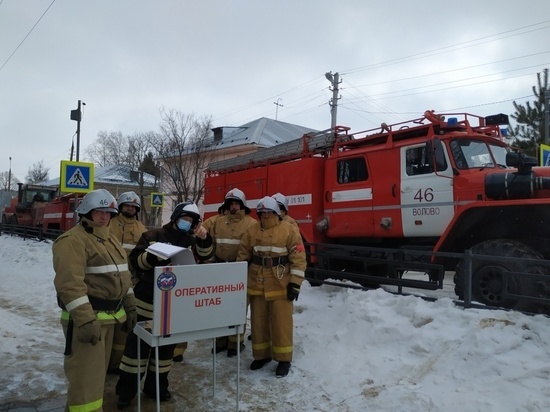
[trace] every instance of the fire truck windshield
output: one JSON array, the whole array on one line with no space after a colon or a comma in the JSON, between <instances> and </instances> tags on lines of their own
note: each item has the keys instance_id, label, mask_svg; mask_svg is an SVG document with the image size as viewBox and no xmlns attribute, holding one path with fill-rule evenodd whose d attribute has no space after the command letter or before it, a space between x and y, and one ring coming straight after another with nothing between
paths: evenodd
<instances>
[{"instance_id":1,"label":"fire truck windshield","mask_svg":"<svg viewBox=\"0 0 550 412\"><path fill-rule=\"evenodd\" d=\"M489 146L495 160L498 166L502 168L507 168L506 161L506 155L508 151L507 148L499 145L495 145L491 144Z\"/></svg>"},{"instance_id":2,"label":"fire truck windshield","mask_svg":"<svg viewBox=\"0 0 550 412\"><path fill-rule=\"evenodd\" d=\"M35 201L42 202L50 202L53 200L55 193L54 191L43 190L35 189L31 189L26 192L25 198L25 202L30 204L31 203Z\"/></svg>"},{"instance_id":3,"label":"fire truck windshield","mask_svg":"<svg viewBox=\"0 0 550 412\"><path fill-rule=\"evenodd\" d=\"M458 169L463 169L495 167L495 162L497 167L506 167L505 163L506 153L506 147L495 145L487 145L483 140L459 139L451 141L450 145L453 156Z\"/></svg>"}]
</instances>

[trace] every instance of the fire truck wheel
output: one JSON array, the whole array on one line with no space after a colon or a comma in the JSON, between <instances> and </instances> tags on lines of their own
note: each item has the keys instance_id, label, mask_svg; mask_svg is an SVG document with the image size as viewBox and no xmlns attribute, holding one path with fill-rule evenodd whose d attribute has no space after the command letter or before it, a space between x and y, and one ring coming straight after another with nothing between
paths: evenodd
<instances>
[{"instance_id":1,"label":"fire truck wheel","mask_svg":"<svg viewBox=\"0 0 550 412\"><path fill-rule=\"evenodd\" d=\"M472 263L472 299L486 305L521 310L528 310L529 304L517 298L504 297L503 288L504 282L503 271L530 273L545 273L543 268L534 264L528 264L520 258L535 259L543 259L542 255L524 243L514 240L501 239L497 240L488 240L476 245L472 249L473 255L499 256L515 258L519 260L504 260L496 258L490 259L474 259ZM508 281L508 293L523 295L532 295L532 291L535 290L535 284L532 280L519 276L509 276ZM460 300L464 298L464 282L466 271L464 260L459 260L454 277L455 291Z\"/></svg>"}]
</instances>

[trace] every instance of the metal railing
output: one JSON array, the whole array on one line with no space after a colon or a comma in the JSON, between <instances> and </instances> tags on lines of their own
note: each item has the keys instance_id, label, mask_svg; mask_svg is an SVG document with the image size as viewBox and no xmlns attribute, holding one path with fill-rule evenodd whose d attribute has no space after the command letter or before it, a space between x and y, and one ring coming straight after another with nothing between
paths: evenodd
<instances>
[{"instance_id":1,"label":"metal railing","mask_svg":"<svg viewBox=\"0 0 550 412\"><path fill-rule=\"evenodd\" d=\"M8 234L13 236L17 236L21 237L25 239L31 238L32 239L37 239L38 241L42 241L46 239L55 240L63 231L52 229L45 230L41 227L37 227L17 225L10 223L0 223L0 234Z\"/></svg>"},{"instance_id":2,"label":"metal railing","mask_svg":"<svg viewBox=\"0 0 550 412\"><path fill-rule=\"evenodd\" d=\"M315 285L324 284L360 289L370 289L385 285L397 286L397 294L416 294L412 292L405 293L404 288L431 290L442 289L445 272L444 264L436 262L446 261L447 270L462 260L462 284L457 286L462 288L463 295L454 299L457 304L466 308L498 308L506 309L506 306L500 307L496 301L494 306L474 301L474 268L479 266L485 261L494 262L498 267L498 278L489 279L498 290L499 296L504 301L517 301L514 310L530 313L550 313L550 261L541 259L494 256L474 254L470 248L462 253L447 253L405 248L353 247L349 246L305 243L309 262L315 262L306 269L306 279ZM408 272L425 273L425 279L407 279ZM521 269L517 270L508 270L506 266ZM486 280L477 279L478 284ZM530 306L536 309L524 309Z\"/></svg>"}]
</instances>

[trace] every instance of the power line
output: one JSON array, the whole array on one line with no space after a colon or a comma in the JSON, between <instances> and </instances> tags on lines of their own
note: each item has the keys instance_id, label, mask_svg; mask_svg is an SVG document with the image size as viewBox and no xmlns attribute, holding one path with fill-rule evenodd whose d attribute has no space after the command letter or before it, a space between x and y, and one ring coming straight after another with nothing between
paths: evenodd
<instances>
[{"instance_id":1,"label":"power line","mask_svg":"<svg viewBox=\"0 0 550 412\"><path fill-rule=\"evenodd\" d=\"M44 16L49 10L56 0L52 0L51 4L50 4L38 20L33 26L24 38L7 59L0 68L0 72L4 67L11 59L28 37Z\"/></svg>"},{"instance_id":2,"label":"power line","mask_svg":"<svg viewBox=\"0 0 550 412\"><path fill-rule=\"evenodd\" d=\"M355 69L339 72L342 74L356 73L362 71L394 64L403 63L412 60L428 57L432 57L440 54L458 50L509 37L517 36L532 32L549 28L550 20L545 21L517 28L455 44L407 56L368 66L363 66ZM531 57L547 53L550 51L542 51L542 52L510 58L492 62L439 72L413 77L375 83L373 84L391 83L442 74L475 68L508 61ZM316 78L297 86L289 89L282 93L278 93L259 102L255 103L215 116L217 120L242 112L269 101L274 98L296 91L314 82ZM303 98L299 98L292 101L287 100L285 114L284 118L295 117L296 113L291 114L289 110L299 107L305 107L300 113L312 110L313 108L307 108L312 101L303 101ZM369 97L356 86L352 86L361 94L374 103L381 105L373 97ZM349 84L349 79L344 78L345 82ZM472 80L470 79L458 80L460 81ZM348 100L349 104L354 102ZM360 100L355 96L355 100Z\"/></svg>"},{"instance_id":3,"label":"power line","mask_svg":"<svg viewBox=\"0 0 550 412\"><path fill-rule=\"evenodd\" d=\"M490 42L504 38L516 36L535 31L546 29L550 26L540 27L529 31L513 34L509 34L515 32L536 26L538 26L550 23L550 20L545 21L526 26L483 37L447 46L440 47L435 49L389 60L384 62L363 66L353 69L342 71L340 73L344 75L364 71L369 69L378 68L393 64L400 63L407 61L420 59L450 52ZM491 39L491 38L503 35L508 34L510 35L501 38Z\"/></svg>"},{"instance_id":4,"label":"power line","mask_svg":"<svg viewBox=\"0 0 550 412\"><path fill-rule=\"evenodd\" d=\"M550 49L549 51L545 51L522 56L515 57L486 63L459 68L436 72L429 73L420 75L397 79L390 80L367 84L357 85L356 88L395 83L402 81L413 80L433 76L445 74L487 66L525 58L537 56L550 53ZM506 72L499 72L497 73L493 73L494 75L504 73ZM534 66L530 66L529 68Z\"/></svg>"}]
</instances>

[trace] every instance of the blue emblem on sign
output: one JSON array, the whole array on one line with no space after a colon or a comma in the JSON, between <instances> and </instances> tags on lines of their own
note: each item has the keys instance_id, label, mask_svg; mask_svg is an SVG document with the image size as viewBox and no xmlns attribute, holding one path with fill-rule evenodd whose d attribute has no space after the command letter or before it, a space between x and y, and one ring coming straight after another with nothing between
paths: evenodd
<instances>
[{"instance_id":1,"label":"blue emblem on sign","mask_svg":"<svg viewBox=\"0 0 550 412\"><path fill-rule=\"evenodd\" d=\"M171 272L167 271L161 273L157 279L157 287L162 291L168 291L174 288L176 284L177 280L175 275Z\"/></svg>"}]
</instances>

